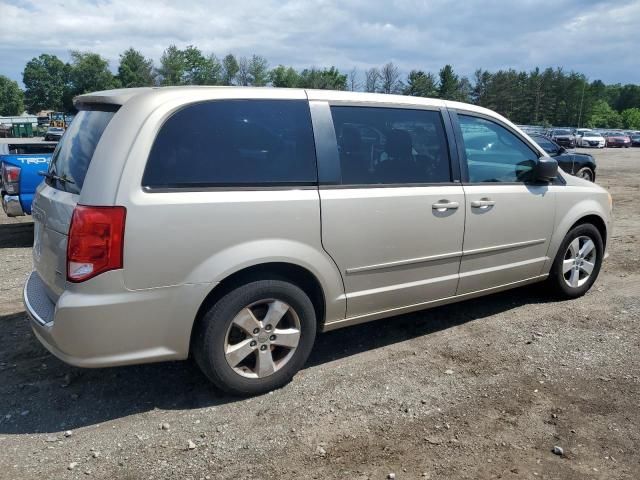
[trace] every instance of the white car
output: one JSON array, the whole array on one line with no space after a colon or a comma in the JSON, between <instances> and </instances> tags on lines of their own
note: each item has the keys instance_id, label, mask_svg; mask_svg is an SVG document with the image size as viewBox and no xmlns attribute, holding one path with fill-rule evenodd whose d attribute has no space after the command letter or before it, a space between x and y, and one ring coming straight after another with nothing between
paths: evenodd
<instances>
[{"instance_id":1,"label":"white car","mask_svg":"<svg viewBox=\"0 0 640 480\"><path fill-rule=\"evenodd\" d=\"M577 138L577 145L581 147L589 147L604 148L606 142L604 137L598 133L591 131L587 132L582 132Z\"/></svg>"}]
</instances>

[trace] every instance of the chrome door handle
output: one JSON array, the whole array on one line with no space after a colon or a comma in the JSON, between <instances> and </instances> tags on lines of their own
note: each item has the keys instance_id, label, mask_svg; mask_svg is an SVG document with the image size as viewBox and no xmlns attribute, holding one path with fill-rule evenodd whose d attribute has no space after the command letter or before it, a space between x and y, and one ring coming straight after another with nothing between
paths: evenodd
<instances>
[{"instance_id":1,"label":"chrome door handle","mask_svg":"<svg viewBox=\"0 0 640 480\"><path fill-rule=\"evenodd\" d=\"M479 200L471 201L471 207L474 208L483 208L485 209L491 206L495 206L495 201L487 199L483 199Z\"/></svg>"},{"instance_id":2,"label":"chrome door handle","mask_svg":"<svg viewBox=\"0 0 640 480\"><path fill-rule=\"evenodd\" d=\"M432 209L439 211L454 210L459 208L459 202L454 202L440 201L433 204L432 205Z\"/></svg>"}]
</instances>

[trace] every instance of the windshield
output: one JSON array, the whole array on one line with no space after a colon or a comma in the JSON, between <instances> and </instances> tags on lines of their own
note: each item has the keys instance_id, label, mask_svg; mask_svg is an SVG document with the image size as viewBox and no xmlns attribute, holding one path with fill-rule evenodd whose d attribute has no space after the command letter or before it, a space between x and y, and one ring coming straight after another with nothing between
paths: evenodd
<instances>
[{"instance_id":1,"label":"windshield","mask_svg":"<svg viewBox=\"0 0 640 480\"><path fill-rule=\"evenodd\" d=\"M47 183L55 188L69 192L79 194L96 147L105 129L115 112L111 111L104 111L92 110L90 111L80 111L66 132L53 155L49 170L50 176Z\"/></svg>"},{"instance_id":2,"label":"windshield","mask_svg":"<svg viewBox=\"0 0 640 480\"><path fill-rule=\"evenodd\" d=\"M555 130L554 133L554 135L569 135L572 133L568 130Z\"/></svg>"}]
</instances>

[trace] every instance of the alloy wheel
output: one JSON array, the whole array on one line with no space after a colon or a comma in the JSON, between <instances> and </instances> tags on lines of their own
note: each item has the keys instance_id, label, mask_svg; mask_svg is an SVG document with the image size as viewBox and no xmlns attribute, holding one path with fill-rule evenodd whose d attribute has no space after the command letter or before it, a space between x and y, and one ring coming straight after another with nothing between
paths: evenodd
<instances>
[{"instance_id":1,"label":"alloy wheel","mask_svg":"<svg viewBox=\"0 0 640 480\"><path fill-rule=\"evenodd\" d=\"M247 378L263 378L273 374L285 366L289 362L300 342L301 330L300 318L294 309L288 304L282 301L274 299L264 299L246 306L234 317L225 335L224 352L227 363L238 374Z\"/></svg>"},{"instance_id":2,"label":"alloy wheel","mask_svg":"<svg viewBox=\"0 0 640 480\"><path fill-rule=\"evenodd\" d=\"M595 266L597 257L597 252L595 244L591 238L587 236L579 236L570 243L565 253L562 269L564 279L568 286L572 288L578 288L585 284L590 278Z\"/></svg>"}]
</instances>

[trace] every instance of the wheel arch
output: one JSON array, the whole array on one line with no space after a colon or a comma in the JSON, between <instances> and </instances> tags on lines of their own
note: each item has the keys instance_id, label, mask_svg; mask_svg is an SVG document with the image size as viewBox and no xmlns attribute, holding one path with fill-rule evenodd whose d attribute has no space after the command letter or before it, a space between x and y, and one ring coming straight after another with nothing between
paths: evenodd
<instances>
[{"instance_id":1,"label":"wheel arch","mask_svg":"<svg viewBox=\"0 0 640 480\"><path fill-rule=\"evenodd\" d=\"M287 281L301 288L309 297L314 307L319 331L323 328L327 315L327 305L326 292L317 276L307 268L295 263L280 261L271 261L244 267L228 275L213 288L204 299L199 307L191 329L190 342L190 351L193 345L194 335L205 312L221 298L235 288L253 281L271 279Z\"/></svg>"}]
</instances>

